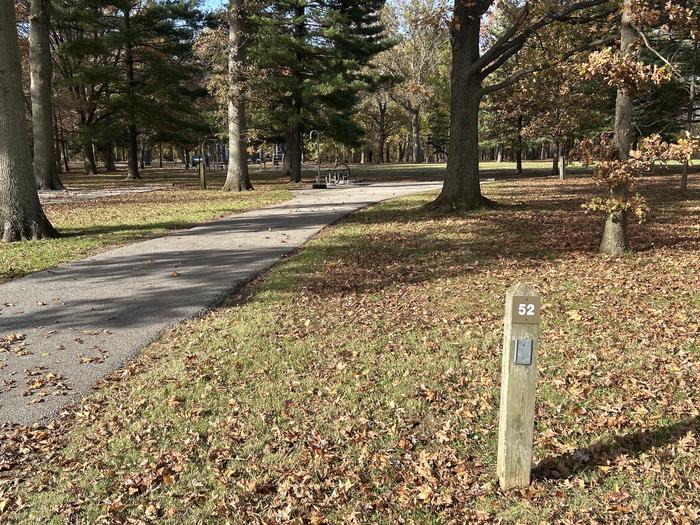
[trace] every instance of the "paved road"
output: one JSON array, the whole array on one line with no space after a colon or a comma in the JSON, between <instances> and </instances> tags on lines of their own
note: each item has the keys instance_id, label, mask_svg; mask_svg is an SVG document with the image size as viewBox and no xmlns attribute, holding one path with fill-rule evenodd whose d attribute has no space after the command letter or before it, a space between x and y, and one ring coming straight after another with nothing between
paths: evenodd
<instances>
[{"instance_id":1,"label":"paved road","mask_svg":"<svg viewBox=\"0 0 700 525\"><path fill-rule=\"evenodd\" d=\"M0 423L27 424L56 417L62 407L84 395L98 380L135 357L142 348L174 324L202 313L310 238L328 224L357 209L389 198L440 188L437 183L383 183L339 189L301 191L286 203L238 215L167 236L131 245L48 271L40 272L0 286Z\"/></svg>"}]
</instances>

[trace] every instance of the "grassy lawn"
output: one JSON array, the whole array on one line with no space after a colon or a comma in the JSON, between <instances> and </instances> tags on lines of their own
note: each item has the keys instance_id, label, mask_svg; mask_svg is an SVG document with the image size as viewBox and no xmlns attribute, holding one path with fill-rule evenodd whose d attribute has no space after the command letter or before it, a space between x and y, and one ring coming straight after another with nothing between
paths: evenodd
<instances>
[{"instance_id":1,"label":"grassy lawn","mask_svg":"<svg viewBox=\"0 0 700 525\"><path fill-rule=\"evenodd\" d=\"M216 190L200 191L194 188L197 180L191 172L149 173L145 182L135 184L139 186L153 186L160 189L143 193L129 193L105 197L47 203L43 208L53 224L63 235L61 239L0 245L0 283L88 256L113 247L163 234L170 230L190 227L216 218L281 202L291 198L290 185L266 178L254 181L258 191L241 193L226 193ZM65 183L69 189L77 191L128 188L136 185L122 180L123 174L94 177L76 176L66 177Z\"/></svg>"},{"instance_id":2,"label":"grassy lawn","mask_svg":"<svg viewBox=\"0 0 700 525\"><path fill-rule=\"evenodd\" d=\"M124 171L94 176L83 175L75 165L72 172L62 175L63 182L71 192L122 191L133 189L149 189L154 191L88 198L84 195L68 200L57 194L62 201L47 200L44 207L49 218L64 236L59 240L0 245L0 284L34 272L51 268L60 264L77 260L110 248L164 234L170 230L188 227L236 212L242 212L291 199L290 189L309 187L315 176L315 170L304 171L304 183L300 185L289 184L279 171L261 170L257 167L251 167L251 175L257 191L243 194L225 194L218 191L225 179L225 171L213 169L208 172L208 192L199 192L199 176L196 169L184 170L174 164L161 169L153 167L142 171L143 181L126 181ZM374 182L416 180L441 180L444 174L445 165L368 165L352 167L354 179ZM511 176L515 165L490 163L484 163L482 167L487 175ZM547 162L531 162L524 164L529 174L546 173ZM50 199L58 198L51 194Z\"/></svg>"},{"instance_id":3,"label":"grassy lawn","mask_svg":"<svg viewBox=\"0 0 700 525\"><path fill-rule=\"evenodd\" d=\"M210 315L181 325L147 348L138 360L109 379L60 423L29 429L6 429L0 448L0 521L21 525L71 523L286 524L611 523L691 523L700 519L700 383L696 380L700 369L700 176L693 175L688 195L676 193L677 177L658 177L642 185L655 210L651 223L630 229L635 253L616 260L595 255L602 219L579 208L596 190L589 179L501 182L484 187L489 197L503 203L500 209L456 216L424 211L430 195L411 197L366 209L342 222ZM531 281L544 296L535 440L536 478L528 490L501 493L494 479L503 309L505 290L516 281Z\"/></svg>"}]
</instances>

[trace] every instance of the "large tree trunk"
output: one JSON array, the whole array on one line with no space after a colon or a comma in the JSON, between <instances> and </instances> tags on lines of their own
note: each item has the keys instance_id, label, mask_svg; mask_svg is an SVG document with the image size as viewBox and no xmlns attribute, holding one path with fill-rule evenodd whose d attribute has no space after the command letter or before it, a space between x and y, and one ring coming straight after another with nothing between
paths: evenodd
<instances>
[{"instance_id":1,"label":"large tree trunk","mask_svg":"<svg viewBox=\"0 0 700 525\"><path fill-rule=\"evenodd\" d=\"M105 170L107 172L112 172L116 171L116 167L114 151L114 146L112 142L107 142L104 146L103 151Z\"/></svg>"},{"instance_id":2,"label":"large tree trunk","mask_svg":"<svg viewBox=\"0 0 700 525\"><path fill-rule=\"evenodd\" d=\"M44 215L38 196L35 179L33 173L29 141L25 131L27 125L22 91L21 70L17 38L14 2L4 1L0 3L0 238L4 241L15 241L58 237L57 233Z\"/></svg>"},{"instance_id":3,"label":"large tree trunk","mask_svg":"<svg viewBox=\"0 0 700 525\"><path fill-rule=\"evenodd\" d=\"M96 175L98 172L93 145L91 142L86 142L83 144L84 162L84 172L88 175Z\"/></svg>"},{"instance_id":4,"label":"large tree trunk","mask_svg":"<svg viewBox=\"0 0 700 525\"><path fill-rule=\"evenodd\" d=\"M465 2L455 2L455 20L460 22L453 24L452 37L451 110L447 170L442 191L434 203L435 206L451 209L470 210L484 207L488 202L481 194L479 175L479 160L478 127L479 107L482 96L482 88L478 74L470 74L471 66L479 57L480 34L480 17L474 15L475 8Z\"/></svg>"},{"instance_id":5,"label":"large tree trunk","mask_svg":"<svg viewBox=\"0 0 700 525\"><path fill-rule=\"evenodd\" d=\"M300 183L302 179L301 174L301 157L302 153L301 148L301 133L298 125L291 127L287 133L286 146L287 146L284 157L283 170L284 175L289 177L292 182Z\"/></svg>"},{"instance_id":6,"label":"large tree trunk","mask_svg":"<svg viewBox=\"0 0 700 525\"><path fill-rule=\"evenodd\" d=\"M135 102L135 86L134 65L133 46L128 38L125 47L125 58L127 78L126 89L126 108L128 139L128 166L127 179L132 180L141 179L138 163L138 134L136 124L135 110L134 106ZM124 23L126 31L130 31L130 11L131 7L124 8Z\"/></svg>"},{"instance_id":7,"label":"large tree trunk","mask_svg":"<svg viewBox=\"0 0 700 525\"><path fill-rule=\"evenodd\" d=\"M295 88L292 100L292 107L290 113L290 120L287 135L287 148L285 154L285 161L283 167L283 173L290 178L292 182L298 183L301 182L302 148L302 141L301 137L303 102L301 95L301 71L303 58L299 50L296 54L296 70L294 73L297 77L298 84ZM298 1L294 7L295 24L294 22L294 36L300 42L306 38L306 27L304 22L305 8L305 4Z\"/></svg>"},{"instance_id":8,"label":"large tree trunk","mask_svg":"<svg viewBox=\"0 0 700 525\"><path fill-rule=\"evenodd\" d=\"M222 191L241 191L254 189L250 180L249 176L245 135L246 129L246 114L244 70L246 59L246 51L244 43L244 27L245 21L244 0L231 0L229 6L229 50L228 65L229 85L228 108L229 148L229 159L227 177Z\"/></svg>"},{"instance_id":9,"label":"large tree trunk","mask_svg":"<svg viewBox=\"0 0 700 525\"><path fill-rule=\"evenodd\" d=\"M52 75L52 68L49 36L50 4L49 0L32 0L30 7L30 28L29 47L30 85L32 113L32 122L34 157L34 171L37 187L43 190L59 190L64 188L58 176L55 154L53 126L52 93L51 83Z\"/></svg>"},{"instance_id":10,"label":"large tree trunk","mask_svg":"<svg viewBox=\"0 0 700 525\"><path fill-rule=\"evenodd\" d=\"M622 89L618 89L616 103L614 137L619 159L625 161L629 160L633 133L633 99ZM627 212L623 209L618 209L608 213L600 249L601 253L616 255L625 253L628 249L627 230ZM625 0L622 14L620 47L622 55L630 55L634 52L634 48L637 38L637 33L633 25L632 4L633 0ZM627 184L623 184L611 189L611 196L623 202L627 198L629 190Z\"/></svg>"}]
</instances>

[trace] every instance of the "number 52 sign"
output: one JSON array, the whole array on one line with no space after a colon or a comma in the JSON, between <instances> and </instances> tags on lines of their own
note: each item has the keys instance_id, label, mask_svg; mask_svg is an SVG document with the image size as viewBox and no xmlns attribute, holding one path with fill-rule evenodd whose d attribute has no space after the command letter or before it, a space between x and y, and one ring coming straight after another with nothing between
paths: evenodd
<instances>
[{"instance_id":1,"label":"number 52 sign","mask_svg":"<svg viewBox=\"0 0 700 525\"><path fill-rule=\"evenodd\" d=\"M541 297L515 296L513 300L512 323L519 324L538 324L540 320Z\"/></svg>"}]
</instances>

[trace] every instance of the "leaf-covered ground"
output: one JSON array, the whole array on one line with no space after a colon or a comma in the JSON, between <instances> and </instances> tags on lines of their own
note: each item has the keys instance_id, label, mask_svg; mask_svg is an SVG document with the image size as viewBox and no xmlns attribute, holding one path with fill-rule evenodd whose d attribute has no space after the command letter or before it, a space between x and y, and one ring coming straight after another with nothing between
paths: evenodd
<instances>
[{"instance_id":1,"label":"leaf-covered ground","mask_svg":"<svg viewBox=\"0 0 700 525\"><path fill-rule=\"evenodd\" d=\"M202 319L185 323L149 347L137 361L111 378L61 422L47 428L5 429L0 452L0 520L19 525L66 523L268 524L658 523L693 523L700 519L700 340L700 176L694 175L686 197L675 191L677 176L646 180L643 188L656 211L651 223L631 229L635 253L616 260L595 255L603 220L579 208L596 190L589 179L536 179L487 185L486 194L504 204L500 209L457 216L442 215L422 208L431 196L417 196L369 208L329 230L225 306ZM531 281L544 296L536 425L534 482L528 490L501 492L494 478L503 308L505 290L516 281Z\"/></svg>"},{"instance_id":2,"label":"leaf-covered ground","mask_svg":"<svg viewBox=\"0 0 700 525\"><path fill-rule=\"evenodd\" d=\"M263 185L256 192L226 193L218 191L201 191L177 186L172 189L141 193L134 193L73 202L48 203L43 207L52 224L63 234L61 239L7 244L0 243L0 283L67 262L74 261L113 247L163 234L170 230L188 227L233 213L242 212L288 200L293 196L284 185ZM108 183L102 182L102 187L110 187ZM83 187L76 184L73 188Z\"/></svg>"}]
</instances>

